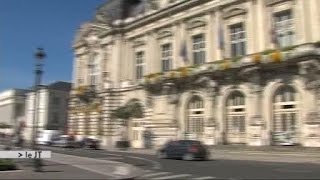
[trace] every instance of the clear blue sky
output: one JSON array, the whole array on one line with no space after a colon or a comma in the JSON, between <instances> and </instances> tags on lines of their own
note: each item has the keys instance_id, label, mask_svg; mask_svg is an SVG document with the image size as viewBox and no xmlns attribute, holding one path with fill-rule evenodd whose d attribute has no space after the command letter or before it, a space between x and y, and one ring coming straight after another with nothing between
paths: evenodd
<instances>
[{"instance_id":1,"label":"clear blue sky","mask_svg":"<svg viewBox=\"0 0 320 180\"><path fill-rule=\"evenodd\" d=\"M38 46L45 48L47 55L45 62L43 81L45 84L56 80L71 81L72 73L72 65L73 59L72 42L75 35L76 31L83 22L90 20L94 17L95 9L107 0L0 0L0 91L11 88L27 88L33 85L34 77L33 71L34 67L34 59L33 54Z\"/></svg>"}]
</instances>

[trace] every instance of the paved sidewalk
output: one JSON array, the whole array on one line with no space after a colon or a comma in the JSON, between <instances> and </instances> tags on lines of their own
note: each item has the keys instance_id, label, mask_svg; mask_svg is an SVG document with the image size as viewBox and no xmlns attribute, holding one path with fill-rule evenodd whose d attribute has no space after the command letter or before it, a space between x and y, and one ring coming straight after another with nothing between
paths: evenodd
<instances>
[{"instance_id":1,"label":"paved sidewalk","mask_svg":"<svg viewBox=\"0 0 320 180\"><path fill-rule=\"evenodd\" d=\"M113 161L97 159L75 156L67 155L63 154L53 153L51 159L49 159L50 161L58 163L62 163L66 164L82 169L87 170L111 177L113 179L126 179L139 176L142 175L142 171L140 169L128 164Z\"/></svg>"},{"instance_id":2,"label":"paved sidewalk","mask_svg":"<svg viewBox=\"0 0 320 180\"><path fill-rule=\"evenodd\" d=\"M44 171L42 172L34 172L33 169L33 164L29 161L28 163L27 161L23 162L20 161L18 164L20 168L20 170L14 171L0 171L0 179L109 179L109 176L102 175L98 173L90 172L92 171L85 170L69 165L61 164L48 161L45 161Z\"/></svg>"},{"instance_id":3,"label":"paved sidewalk","mask_svg":"<svg viewBox=\"0 0 320 180\"><path fill-rule=\"evenodd\" d=\"M33 161L30 159L15 159L20 170L14 171L0 171L0 175L0 179L130 179L141 176L143 172L140 169L128 164L113 161L97 159L68 155L56 153L52 153L52 158L44 160L43 172L34 172ZM1 176L4 172L6 176Z\"/></svg>"}]
</instances>

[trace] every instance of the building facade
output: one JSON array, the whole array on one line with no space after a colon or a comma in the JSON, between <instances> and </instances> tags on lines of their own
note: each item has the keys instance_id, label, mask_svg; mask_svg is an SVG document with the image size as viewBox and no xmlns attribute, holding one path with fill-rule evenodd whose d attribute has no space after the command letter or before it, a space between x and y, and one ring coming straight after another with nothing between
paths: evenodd
<instances>
[{"instance_id":1,"label":"building facade","mask_svg":"<svg viewBox=\"0 0 320 180\"><path fill-rule=\"evenodd\" d=\"M35 106L35 100L34 102L35 93L32 91L27 94L26 101L26 107L25 111L26 117L26 126L24 134L25 138L29 141L32 140L32 132L34 125L33 119L36 114L36 119L38 123L38 130L60 130L64 133L67 129L68 109L68 104L71 87L71 83L67 82L58 81L52 83L48 85L41 85L37 93L38 98L36 102L37 106ZM36 109L33 107L37 107Z\"/></svg>"},{"instance_id":2,"label":"building facade","mask_svg":"<svg viewBox=\"0 0 320 180\"><path fill-rule=\"evenodd\" d=\"M245 144L253 146L271 145L281 142L306 146L320 146L320 63L319 59L320 55L320 10L320 1L316 0L181 0L130 1L124 1L114 0L100 6L97 11L95 19L82 25L77 33L73 46L75 54L73 78L74 86L71 94L69 128L71 132L80 136L94 136L102 139L104 145L113 145L121 137L119 120L111 116L113 111L133 99L138 100L143 108L143 118L130 118L126 131L133 147L139 148L143 147L143 132L148 128L154 136L154 144L158 146L170 139L188 138L200 140L209 145L218 144ZM87 87L94 100L82 102L80 97ZM85 108L89 104L96 104L95 108Z\"/></svg>"},{"instance_id":3,"label":"building facade","mask_svg":"<svg viewBox=\"0 0 320 180\"><path fill-rule=\"evenodd\" d=\"M9 89L11 90L7 90L0 93L0 112L1 116L0 120L0 124L4 126L4 127L7 126L7 128L0 128L0 129L4 130L5 129L10 130L10 133L13 133L14 128L18 126L19 125L19 121L24 121L25 115L25 103L26 95L29 91L28 90L20 89Z\"/></svg>"}]
</instances>

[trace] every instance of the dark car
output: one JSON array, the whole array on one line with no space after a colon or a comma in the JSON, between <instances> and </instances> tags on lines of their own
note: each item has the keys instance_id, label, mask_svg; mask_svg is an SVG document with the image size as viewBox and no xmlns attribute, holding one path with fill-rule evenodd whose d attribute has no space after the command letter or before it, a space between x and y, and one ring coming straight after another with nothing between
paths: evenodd
<instances>
[{"instance_id":1,"label":"dark car","mask_svg":"<svg viewBox=\"0 0 320 180\"><path fill-rule=\"evenodd\" d=\"M61 135L60 137L53 139L53 141L51 143L52 146L62 147L69 148L73 148L77 147L76 144L76 143L73 137L66 135Z\"/></svg>"},{"instance_id":2,"label":"dark car","mask_svg":"<svg viewBox=\"0 0 320 180\"><path fill-rule=\"evenodd\" d=\"M171 158L175 159L192 160L200 159L202 160L206 160L208 159L210 154L205 145L203 145L200 141L188 140L180 140L176 141L171 141L164 145L164 147L160 149L157 153L158 157L161 158Z\"/></svg>"},{"instance_id":3,"label":"dark car","mask_svg":"<svg viewBox=\"0 0 320 180\"><path fill-rule=\"evenodd\" d=\"M80 142L81 146L81 147L86 148L96 149L100 149L100 141L96 139L90 138L85 138Z\"/></svg>"}]
</instances>

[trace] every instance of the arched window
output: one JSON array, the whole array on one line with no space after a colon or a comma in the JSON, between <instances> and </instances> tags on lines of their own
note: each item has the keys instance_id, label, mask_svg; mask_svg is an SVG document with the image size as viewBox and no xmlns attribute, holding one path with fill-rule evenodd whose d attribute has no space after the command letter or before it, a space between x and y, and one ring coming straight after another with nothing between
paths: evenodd
<instances>
[{"instance_id":1,"label":"arched window","mask_svg":"<svg viewBox=\"0 0 320 180\"><path fill-rule=\"evenodd\" d=\"M275 132L294 132L296 128L297 114L298 110L297 103L297 94L295 90L292 87L288 86L283 86L278 89L275 93L273 100L273 127Z\"/></svg>"},{"instance_id":2,"label":"arched window","mask_svg":"<svg viewBox=\"0 0 320 180\"><path fill-rule=\"evenodd\" d=\"M203 99L198 96L193 96L195 97L192 97L188 105L188 111L186 127L186 132L191 133L198 134L202 134L204 130L204 104Z\"/></svg>"},{"instance_id":3,"label":"arched window","mask_svg":"<svg viewBox=\"0 0 320 180\"><path fill-rule=\"evenodd\" d=\"M245 110L246 112L245 105L245 99L244 95L240 92L238 91L234 91L236 92L231 93L227 99L226 116L228 117L226 118L227 124L227 130L228 132L237 133L243 133L246 131L245 118Z\"/></svg>"}]
</instances>

